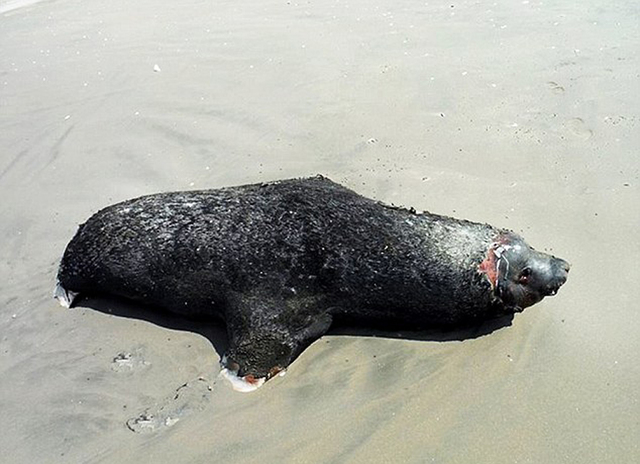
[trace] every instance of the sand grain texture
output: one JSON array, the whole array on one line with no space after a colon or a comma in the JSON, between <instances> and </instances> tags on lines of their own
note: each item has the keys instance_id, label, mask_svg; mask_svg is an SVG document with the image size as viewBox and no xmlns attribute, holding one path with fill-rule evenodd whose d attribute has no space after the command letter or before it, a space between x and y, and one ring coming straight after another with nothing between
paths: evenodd
<instances>
[{"instance_id":1,"label":"sand grain texture","mask_svg":"<svg viewBox=\"0 0 640 464\"><path fill-rule=\"evenodd\" d=\"M0 369L0 409L3 419L0 461L10 463L236 462L339 463L563 463L640 462L640 390L638 284L640 280L639 200L639 30L637 2L506 1L488 2L333 1L159 2L51 0L38 3L0 0ZM223 327L205 327L116 301L95 299L70 312L51 299L58 260L78 225L106 204L153 192L232 185L321 173L375 199L512 228L535 246L568 259L573 266L568 283L553 297L515 317L512 325L485 336L459 341L333 333L309 347L287 372L250 395L235 393L217 375L225 343Z\"/></svg>"}]
</instances>

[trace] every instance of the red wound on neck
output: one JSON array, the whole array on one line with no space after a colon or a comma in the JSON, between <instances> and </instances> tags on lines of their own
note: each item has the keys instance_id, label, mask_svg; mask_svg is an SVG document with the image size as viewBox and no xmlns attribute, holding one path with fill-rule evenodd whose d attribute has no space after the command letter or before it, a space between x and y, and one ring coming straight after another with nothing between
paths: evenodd
<instances>
[{"instance_id":1,"label":"red wound on neck","mask_svg":"<svg viewBox=\"0 0 640 464\"><path fill-rule=\"evenodd\" d=\"M487 255L484 261L481 262L478 266L478 272L483 273L486 275L491 285L492 289L495 289L498 277L497 266L497 260L496 256L494 252L494 248L492 245L487 252Z\"/></svg>"}]
</instances>

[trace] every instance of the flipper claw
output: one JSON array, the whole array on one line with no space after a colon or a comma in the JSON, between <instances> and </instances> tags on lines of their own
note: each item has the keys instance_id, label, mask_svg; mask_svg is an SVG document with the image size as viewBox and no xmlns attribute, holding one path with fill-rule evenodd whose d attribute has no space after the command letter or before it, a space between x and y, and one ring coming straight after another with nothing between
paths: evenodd
<instances>
[{"instance_id":1,"label":"flipper claw","mask_svg":"<svg viewBox=\"0 0 640 464\"><path fill-rule=\"evenodd\" d=\"M267 378L256 378L252 375L247 375L243 377L238 376L238 368L234 369L232 365L229 364L225 355L221 361L222 368L220 372L220 375L229 381L233 389L240 392L251 392L256 390L263 385Z\"/></svg>"}]
</instances>

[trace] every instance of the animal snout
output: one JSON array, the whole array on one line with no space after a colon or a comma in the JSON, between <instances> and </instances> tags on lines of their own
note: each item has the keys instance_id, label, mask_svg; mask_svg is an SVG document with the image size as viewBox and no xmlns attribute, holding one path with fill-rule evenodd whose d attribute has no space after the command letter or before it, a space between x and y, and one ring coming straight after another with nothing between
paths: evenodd
<instances>
[{"instance_id":1,"label":"animal snout","mask_svg":"<svg viewBox=\"0 0 640 464\"><path fill-rule=\"evenodd\" d=\"M570 263L562 259L558 258L554 258L556 267L561 270L566 274L568 273L571 267Z\"/></svg>"},{"instance_id":2,"label":"animal snout","mask_svg":"<svg viewBox=\"0 0 640 464\"><path fill-rule=\"evenodd\" d=\"M571 265L566 261L558 258L554 258L554 262L556 271L557 279L561 280L561 284L565 282L567 278Z\"/></svg>"},{"instance_id":3,"label":"animal snout","mask_svg":"<svg viewBox=\"0 0 640 464\"><path fill-rule=\"evenodd\" d=\"M553 276L552 281L548 284L547 289L547 295L555 295L561 286L566 282L571 265L567 261L553 257Z\"/></svg>"}]
</instances>

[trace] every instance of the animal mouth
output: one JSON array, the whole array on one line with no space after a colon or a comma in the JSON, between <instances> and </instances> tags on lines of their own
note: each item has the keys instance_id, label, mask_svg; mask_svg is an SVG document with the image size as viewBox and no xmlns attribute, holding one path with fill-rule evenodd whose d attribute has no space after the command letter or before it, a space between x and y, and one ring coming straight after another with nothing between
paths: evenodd
<instances>
[{"instance_id":1,"label":"animal mouth","mask_svg":"<svg viewBox=\"0 0 640 464\"><path fill-rule=\"evenodd\" d=\"M544 296L552 296L556 295L559 289L566 281L566 276L561 279L561 280L554 283L548 286L546 290L546 295Z\"/></svg>"},{"instance_id":2,"label":"animal mouth","mask_svg":"<svg viewBox=\"0 0 640 464\"><path fill-rule=\"evenodd\" d=\"M560 285L558 285L550 288L547 292L547 296L552 296L556 295L560 287Z\"/></svg>"}]
</instances>

